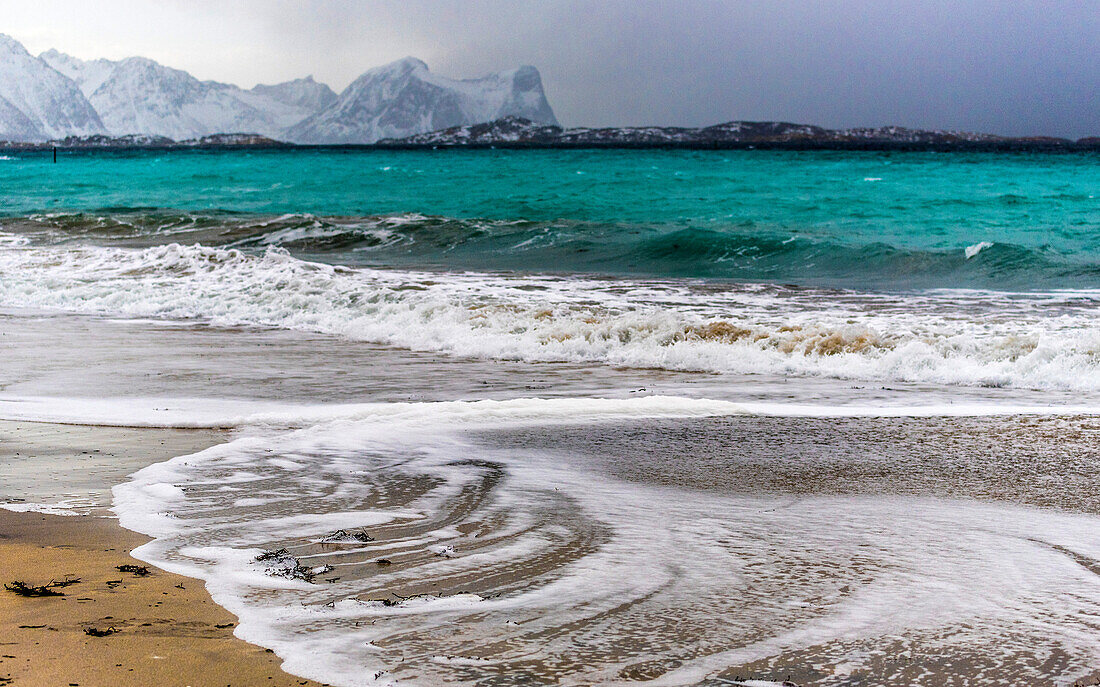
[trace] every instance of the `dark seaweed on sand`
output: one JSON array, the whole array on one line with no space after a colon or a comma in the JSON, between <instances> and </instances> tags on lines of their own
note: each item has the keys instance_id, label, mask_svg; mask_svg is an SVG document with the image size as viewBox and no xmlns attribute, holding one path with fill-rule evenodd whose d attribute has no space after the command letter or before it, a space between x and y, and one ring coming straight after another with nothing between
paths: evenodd
<instances>
[{"instance_id":1,"label":"dark seaweed on sand","mask_svg":"<svg viewBox=\"0 0 1100 687\"><path fill-rule=\"evenodd\" d=\"M151 574L147 566L140 566L132 564L125 564L123 565L116 566L116 569L121 572L127 572L132 573L138 576L145 576Z\"/></svg>"},{"instance_id":2,"label":"dark seaweed on sand","mask_svg":"<svg viewBox=\"0 0 1100 687\"><path fill-rule=\"evenodd\" d=\"M254 559L255 562L263 562L273 564L265 572L269 575L303 580L312 584L318 572L326 572L332 569L328 566L324 566L316 571L311 568L302 566L299 560L290 554L286 548L270 551L265 551Z\"/></svg>"},{"instance_id":3,"label":"dark seaweed on sand","mask_svg":"<svg viewBox=\"0 0 1100 687\"><path fill-rule=\"evenodd\" d=\"M256 562L260 562L278 560L286 558L290 555L288 550L282 547L281 549L265 551L254 559Z\"/></svg>"},{"instance_id":4,"label":"dark seaweed on sand","mask_svg":"<svg viewBox=\"0 0 1100 687\"><path fill-rule=\"evenodd\" d=\"M5 584L5 589L9 591L25 597L60 597L65 595L61 592L57 591L49 586L29 586L21 581L14 581L10 584Z\"/></svg>"},{"instance_id":5,"label":"dark seaweed on sand","mask_svg":"<svg viewBox=\"0 0 1100 687\"><path fill-rule=\"evenodd\" d=\"M105 629L101 629L94 627L84 627L84 634L94 637L105 637L117 633L117 629L113 627L109 627Z\"/></svg>"},{"instance_id":6,"label":"dark seaweed on sand","mask_svg":"<svg viewBox=\"0 0 1100 687\"><path fill-rule=\"evenodd\" d=\"M334 544L366 543L375 540L368 533L361 529L353 530L340 529L327 535L320 540L321 543Z\"/></svg>"}]
</instances>

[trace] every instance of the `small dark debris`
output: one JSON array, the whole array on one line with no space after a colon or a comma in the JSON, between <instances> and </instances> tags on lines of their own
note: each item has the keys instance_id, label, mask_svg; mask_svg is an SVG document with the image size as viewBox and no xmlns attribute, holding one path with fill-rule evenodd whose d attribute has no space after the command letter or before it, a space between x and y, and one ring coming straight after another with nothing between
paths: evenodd
<instances>
[{"instance_id":1,"label":"small dark debris","mask_svg":"<svg viewBox=\"0 0 1100 687\"><path fill-rule=\"evenodd\" d=\"M229 628L234 627L234 623L230 622L230 623L217 624L216 623L215 628L220 629L225 629Z\"/></svg>"},{"instance_id":2,"label":"small dark debris","mask_svg":"<svg viewBox=\"0 0 1100 687\"><path fill-rule=\"evenodd\" d=\"M104 629L100 629L95 627L85 627L84 632L86 635L94 637L105 637L116 633L119 631L112 626Z\"/></svg>"},{"instance_id":3,"label":"small dark debris","mask_svg":"<svg viewBox=\"0 0 1100 687\"><path fill-rule=\"evenodd\" d=\"M14 581L9 585L5 584L5 589L24 597L57 597L64 596L64 594L46 586L29 586L21 581Z\"/></svg>"},{"instance_id":4,"label":"small dark debris","mask_svg":"<svg viewBox=\"0 0 1100 687\"><path fill-rule=\"evenodd\" d=\"M379 603L385 607L392 607L398 605L404 599L400 598L394 599L386 598L381 599L369 599L366 601L371 602Z\"/></svg>"},{"instance_id":5,"label":"small dark debris","mask_svg":"<svg viewBox=\"0 0 1100 687\"><path fill-rule=\"evenodd\" d=\"M145 576L151 574L147 566L142 566L131 564L124 564L124 565L115 566L118 571L123 572L132 573L137 576Z\"/></svg>"},{"instance_id":6,"label":"small dark debris","mask_svg":"<svg viewBox=\"0 0 1100 687\"><path fill-rule=\"evenodd\" d=\"M384 558L380 558L375 561L378 566L387 566L392 564L391 560Z\"/></svg>"},{"instance_id":7,"label":"small dark debris","mask_svg":"<svg viewBox=\"0 0 1100 687\"><path fill-rule=\"evenodd\" d=\"M280 559L290 556L289 551L284 548L276 550L269 550L262 553L254 559L257 562L261 562Z\"/></svg>"},{"instance_id":8,"label":"small dark debris","mask_svg":"<svg viewBox=\"0 0 1100 687\"><path fill-rule=\"evenodd\" d=\"M350 543L365 543L375 540L367 532L361 529L351 530L339 529L321 538L321 543L331 544Z\"/></svg>"},{"instance_id":9,"label":"small dark debris","mask_svg":"<svg viewBox=\"0 0 1100 687\"><path fill-rule=\"evenodd\" d=\"M67 577L60 581L52 581L46 586L51 588L66 587L81 582L81 578L73 577Z\"/></svg>"},{"instance_id":10,"label":"small dark debris","mask_svg":"<svg viewBox=\"0 0 1100 687\"><path fill-rule=\"evenodd\" d=\"M40 625L20 625L18 629L39 629L46 627L45 623Z\"/></svg>"},{"instance_id":11,"label":"small dark debris","mask_svg":"<svg viewBox=\"0 0 1100 687\"><path fill-rule=\"evenodd\" d=\"M293 579L299 579L312 584L317 573L328 572L332 568L326 565L316 569L301 565L300 561L284 548L273 551L266 551L254 559L255 562L262 562L270 564L264 572L268 575Z\"/></svg>"}]
</instances>

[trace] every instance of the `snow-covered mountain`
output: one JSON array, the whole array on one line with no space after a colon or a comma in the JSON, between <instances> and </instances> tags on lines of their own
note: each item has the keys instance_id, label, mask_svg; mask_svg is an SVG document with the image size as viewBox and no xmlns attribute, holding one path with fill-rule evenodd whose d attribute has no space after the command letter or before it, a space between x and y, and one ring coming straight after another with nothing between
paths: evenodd
<instances>
[{"instance_id":1,"label":"snow-covered mountain","mask_svg":"<svg viewBox=\"0 0 1100 687\"><path fill-rule=\"evenodd\" d=\"M108 78L118 62L102 58L93 60L82 60L60 52L55 49L51 49L39 55L39 59L75 82L85 96L90 96Z\"/></svg>"},{"instance_id":2,"label":"snow-covered mountain","mask_svg":"<svg viewBox=\"0 0 1100 687\"><path fill-rule=\"evenodd\" d=\"M101 135L164 137L179 141L226 133L249 133L301 143L370 143L382 138L399 138L454 126L482 123L513 115L554 127L558 124L544 93L539 72L530 65L476 79L456 80L432 74L423 62L411 57L365 72L338 96L326 85L308 77L273 85L259 85L249 90L216 81L201 81L188 73L142 57L84 60L51 49L34 58L19 42L0 33L0 140L32 141Z\"/></svg>"},{"instance_id":3,"label":"snow-covered mountain","mask_svg":"<svg viewBox=\"0 0 1100 687\"><path fill-rule=\"evenodd\" d=\"M185 71L170 68L146 58L134 57L113 61L100 59L84 61L53 50L40 55L41 60L69 77L79 85L100 116L108 132L117 136L135 133L168 137L176 140L196 138L224 132L253 132L276 137L286 128L319 110L324 104L336 99L331 89L308 78L272 86L260 86L251 90L212 81L200 81Z\"/></svg>"},{"instance_id":4,"label":"snow-covered mountain","mask_svg":"<svg viewBox=\"0 0 1100 687\"><path fill-rule=\"evenodd\" d=\"M469 80L456 80L432 74L423 61L409 57L366 72L349 85L332 105L288 129L284 138L296 143L370 143L383 138L400 138L450 127L490 121L509 116L517 116L548 125L557 125L557 121L545 96L538 70L530 66Z\"/></svg>"},{"instance_id":5,"label":"snow-covered mountain","mask_svg":"<svg viewBox=\"0 0 1100 687\"><path fill-rule=\"evenodd\" d=\"M88 135L104 133L104 126L95 110L74 82L45 63L29 54L19 42L0 33L0 140L37 141L69 135Z\"/></svg>"},{"instance_id":6,"label":"snow-covered mountain","mask_svg":"<svg viewBox=\"0 0 1100 687\"><path fill-rule=\"evenodd\" d=\"M284 104L301 108L312 113L316 113L333 104L337 99L337 94L327 85L314 80L312 76L273 85L258 85L251 89L251 93L270 98Z\"/></svg>"}]
</instances>

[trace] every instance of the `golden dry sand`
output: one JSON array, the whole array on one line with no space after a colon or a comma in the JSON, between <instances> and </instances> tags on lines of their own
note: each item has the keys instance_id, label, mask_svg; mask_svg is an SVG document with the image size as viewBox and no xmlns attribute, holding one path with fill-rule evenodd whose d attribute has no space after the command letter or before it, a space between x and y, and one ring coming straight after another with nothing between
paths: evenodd
<instances>
[{"instance_id":1,"label":"golden dry sand","mask_svg":"<svg viewBox=\"0 0 1100 687\"><path fill-rule=\"evenodd\" d=\"M145 565L128 554L147 539L123 529L110 518L53 516L34 513L14 513L0 510L0 579L5 585L17 580L36 586L76 578L80 581L57 589L63 597L27 598L0 588L0 685L110 687L185 686L317 685L281 672L279 659L272 653L233 637L236 618L212 601L200 582L152 568L147 576L117 571L119 565ZM94 637L85 633L87 628L116 631L108 636Z\"/></svg>"}]
</instances>

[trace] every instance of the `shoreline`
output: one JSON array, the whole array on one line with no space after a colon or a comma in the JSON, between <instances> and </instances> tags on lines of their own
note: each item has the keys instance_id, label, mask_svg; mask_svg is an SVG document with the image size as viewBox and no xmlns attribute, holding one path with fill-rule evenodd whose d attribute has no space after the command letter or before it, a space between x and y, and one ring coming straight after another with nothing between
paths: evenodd
<instances>
[{"instance_id":1,"label":"shoreline","mask_svg":"<svg viewBox=\"0 0 1100 687\"><path fill-rule=\"evenodd\" d=\"M233 636L238 619L211 599L202 581L161 570L131 557L131 551L151 539L122 527L114 517L105 515L111 487L139 468L222 442L223 432L100 427L0 421L0 493L29 495L27 507L38 508L41 495L61 496L80 504L76 511L59 504L70 515L0 509L0 584L10 587L17 581L32 587L61 583L49 589L64 596L28 597L0 588L0 685L146 686L151 685L233 685L317 686L315 682L285 673L276 654ZM147 566L148 574L120 571L117 566ZM103 637L86 633L90 630L106 633Z\"/></svg>"},{"instance_id":2,"label":"shoreline","mask_svg":"<svg viewBox=\"0 0 1100 687\"><path fill-rule=\"evenodd\" d=\"M628 141L575 143L507 141L467 143L382 143L360 144L297 144L279 141L248 144L184 144L162 145L136 144L43 144L0 141L0 153L40 153L46 157L55 152L66 154L107 153L152 151L159 152L202 152L313 151L358 152L487 150L517 150L620 151L626 150L743 151L941 153L969 153L1014 154L1026 153L1067 154L1100 152L1100 142L1062 141L1015 141L936 143L897 141L820 142L802 141L632 142Z\"/></svg>"}]
</instances>

